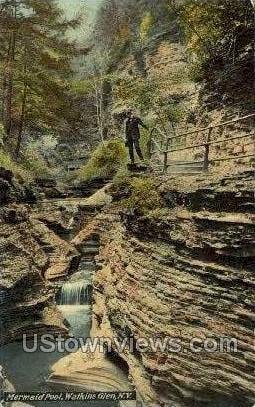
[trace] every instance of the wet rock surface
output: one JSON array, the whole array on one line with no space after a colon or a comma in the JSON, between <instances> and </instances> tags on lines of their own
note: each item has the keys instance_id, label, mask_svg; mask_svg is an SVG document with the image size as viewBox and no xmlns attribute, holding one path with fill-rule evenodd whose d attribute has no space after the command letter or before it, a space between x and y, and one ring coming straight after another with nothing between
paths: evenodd
<instances>
[{"instance_id":1,"label":"wet rock surface","mask_svg":"<svg viewBox=\"0 0 255 407\"><path fill-rule=\"evenodd\" d=\"M129 191L113 192L113 204L105 188L86 201L45 201L32 211L27 205L9 204L1 207L0 216L1 225L0 240L1 254L0 301L1 323L4 328L0 343L6 343L20 338L23 333L68 332L54 305L56 291L74 268L80 254L96 256L97 266L94 277L93 312L93 324L91 335L109 338L133 338L135 344L141 339L152 340L170 338L176 346L162 350L140 349L120 351L113 345L113 354L126 365L130 379L137 391L141 406L215 407L251 407L255 399L254 371L255 367L254 340L254 268L255 260L254 245L255 237L254 214L254 180L252 172L221 177L158 178L156 184L165 204L164 210L151 211L145 215L124 210L120 201L129 195ZM71 383L71 387L84 388L102 371L107 385L114 388L120 376L117 370L113 385L108 363L99 357L85 358L79 351L56 366L53 377L59 383ZM233 340L235 348L211 351L209 340L221 347L225 338ZM70 233L70 243L63 240L63 235ZM100 240L100 253L95 242ZM195 337L194 349L190 345ZM208 342L209 351L203 347Z\"/></svg>"},{"instance_id":2,"label":"wet rock surface","mask_svg":"<svg viewBox=\"0 0 255 407\"><path fill-rule=\"evenodd\" d=\"M44 201L31 208L29 204L23 205L18 202L2 205L0 209L0 244L1 256L0 261L1 265L0 282L0 321L1 325L0 344L3 344L21 339L24 332L29 337L36 333L40 334L49 333L59 333L68 334L68 330L63 320L63 316L58 311L55 304L55 297L60 288L69 276L76 270L80 260L80 253L70 241L73 235L78 230L106 204L108 198L104 191L96 195L95 199L83 200L68 200Z\"/></svg>"},{"instance_id":3,"label":"wet rock surface","mask_svg":"<svg viewBox=\"0 0 255 407\"><path fill-rule=\"evenodd\" d=\"M48 331L66 331L60 317L57 313L55 319L47 319L47 310L54 309L54 298L55 290L48 282L48 278L66 277L72 260L79 255L74 248L62 240L52 232L42 223L32 218L28 207L15 205L1 208L1 226L0 237L1 259L0 292L1 344L18 339L25 333L32 336L33 332Z\"/></svg>"},{"instance_id":4,"label":"wet rock surface","mask_svg":"<svg viewBox=\"0 0 255 407\"><path fill-rule=\"evenodd\" d=\"M11 382L7 378L1 365L0 366L0 404L1 402L1 396L3 393L4 392L15 392L15 389ZM5 406L8 407L30 407L32 406L21 402L5 402Z\"/></svg>"}]
</instances>

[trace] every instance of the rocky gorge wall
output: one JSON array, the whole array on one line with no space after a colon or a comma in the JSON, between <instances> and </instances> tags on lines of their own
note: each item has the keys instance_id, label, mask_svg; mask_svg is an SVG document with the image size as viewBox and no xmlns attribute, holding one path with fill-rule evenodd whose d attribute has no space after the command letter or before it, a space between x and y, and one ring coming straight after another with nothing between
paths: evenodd
<instances>
[{"instance_id":1,"label":"rocky gorge wall","mask_svg":"<svg viewBox=\"0 0 255 407\"><path fill-rule=\"evenodd\" d=\"M62 318L57 311L54 302L56 287L50 284L45 275L49 276L54 272L55 278L67 275L72 260L79 255L72 247L57 236L41 222L33 218L31 208L13 204L11 206L3 207L0 212L1 229L0 236L1 258L0 291L0 309L1 327L0 344L6 343L22 338L23 332L30 336L34 333L57 332L68 333L62 322Z\"/></svg>"},{"instance_id":2,"label":"rocky gorge wall","mask_svg":"<svg viewBox=\"0 0 255 407\"><path fill-rule=\"evenodd\" d=\"M155 352L150 349L119 352L117 346L113 352L128 364L130 378L137 390L143 406L251 406L255 400L254 365L255 360L254 345L254 241L255 236L254 213L254 177L252 171L220 178L202 176L198 179L194 177L157 179L158 188L165 203L165 208L143 215L122 209L119 191L112 194L116 202L104 211L76 237L75 242L77 246L96 233L100 236L101 247L98 263L99 270L94 276L93 335L119 339L130 338L136 343L141 339L171 338L182 346ZM237 348L218 348L212 351L210 339L214 339L213 346L222 344L222 338L233 339ZM195 350L189 346L192 339ZM209 351L203 347L208 344ZM62 374L56 370L55 375Z\"/></svg>"},{"instance_id":3,"label":"rocky gorge wall","mask_svg":"<svg viewBox=\"0 0 255 407\"><path fill-rule=\"evenodd\" d=\"M0 345L21 339L24 333L31 337L34 333L62 333L67 336L68 331L63 322L63 317L58 311L55 305L55 294L59 287L56 281L65 279L73 263L80 254L69 244L47 227L47 222L40 213L37 200L38 192L34 187L16 179L12 173L2 168L0 172L0 184L2 188L0 194L0 248L1 252L0 267ZM61 226L61 218L63 223L64 211L55 210L54 218L57 225ZM49 204L48 211L48 217L52 216L52 210Z\"/></svg>"},{"instance_id":4,"label":"rocky gorge wall","mask_svg":"<svg viewBox=\"0 0 255 407\"><path fill-rule=\"evenodd\" d=\"M71 231L78 211L71 211L72 203L41 203L36 209L23 203L8 202L1 206L1 273L0 277L1 297L1 344L20 339L23 334L52 332L69 334L54 304L55 291L71 270L70 265L79 257L79 248L92 238L100 238L100 248L94 280L92 336L112 339L112 349L106 352L106 359L97 354L72 354L53 367L52 381L75 384L80 389L86 389L88 367L98 374L100 369L104 369L108 382L108 357L128 373L131 383L136 388L140 405L144 406L211 407L216 406L251 407L255 400L254 363L254 251L255 231L254 172L248 171L223 177L208 175L181 177L156 177L153 185L162 198L162 207L143 212L138 207L128 208L124 203L132 192L126 181L106 187L88 200L84 208L86 221L80 224L81 231L68 243L53 232ZM140 344L140 339L164 342L166 338L172 340L170 348L160 349L146 348ZM113 338L133 343L133 349L127 347L121 352ZM227 337L230 348L219 348ZM218 347L212 351L209 339L213 339ZM148 176L142 176L140 180L147 182Z\"/></svg>"}]
</instances>

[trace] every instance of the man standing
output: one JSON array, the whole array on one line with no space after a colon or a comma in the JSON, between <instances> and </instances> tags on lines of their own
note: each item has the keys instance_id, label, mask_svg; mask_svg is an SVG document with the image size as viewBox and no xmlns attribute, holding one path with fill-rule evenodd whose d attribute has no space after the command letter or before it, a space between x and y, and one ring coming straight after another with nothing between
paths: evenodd
<instances>
[{"instance_id":1,"label":"man standing","mask_svg":"<svg viewBox=\"0 0 255 407\"><path fill-rule=\"evenodd\" d=\"M125 128L126 146L128 147L131 164L133 165L135 164L134 153L134 147L135 149L137 154L139 158L143 161L144 159L140 146L140 131L139 126L141 126L148 130L148 128L139 117L135 116L132 110L128 110L127 112L127 116L125 120Z\"/></svg>"}]
</instances>

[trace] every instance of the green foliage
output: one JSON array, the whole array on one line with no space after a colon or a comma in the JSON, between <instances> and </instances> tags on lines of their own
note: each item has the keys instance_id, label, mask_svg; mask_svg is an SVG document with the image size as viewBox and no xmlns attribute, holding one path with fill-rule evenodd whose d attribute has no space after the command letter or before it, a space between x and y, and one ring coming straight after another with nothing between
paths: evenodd
<instances>
[{"instance_id":1,"label":"green foliage","mask_svg":"<svg viewBox=\"0 0 255 407\"><path fill-rule=\"evenodd\" d=\"M141 77L134 78L129 76L123 76L120 78L116 78L113 91L118 104L121 105L132 106L137 108L142 111L148 111L152 107L154 98L157 93L157 83L154 81L148 81Z\"/></svg>"},{"instance_id":2,"label":"green foliage","mask_svg":"<svg viewBox=\"0 0 255 407\"><path fill-rule=\"evenodd\" d=\"M161 78L146 79L139 77L134 78L127 76L115 79L113 90L114 98L116 102L115 106L116 110L120 110L127 106L131 106L139 111L144 115L149 113L153 113L153 115L147 123L152 129L156 124L165 127L167 123L177 124L182 120L185 114L185 108L181 100L175 100L167 94L168 89L165 88L169 85L161 81ZM172 87L175 83L180 84L185 78L185 73L176 72L170 79ZM143 151L146 151L149 138L149 131L141 131L141 142Z\"/></svg>"},{"instance_id":3,"label":"green foliage","mask_svg":"<svg viewBox=\"0 0 255 407\"><path fill-rule=\"evenodd\" d=\"M33 140L26 143L26 149L33 151L37 154L49 158L53 155L55 155L55 150L58 144L58 141L56 137L51 133L46 133L41 136L40 135L40 139Z\"/></svg>"},{"instance_id":4,"label":"green foliage","mask_svg":"<svg viewBox=\"0 0 255 407\"><path fill-rule=\"evenodd\" d=\"M144 129L143 128L140 132L140 143L141 149L143 153L143 155L145 159L149 159L150 158L148 155L148 144L150 140L150 129L149 131ZM152 125L150 126L151 122L150 124L147 120L146 123L151 128L154 126Z\"/></svg>"},{"instance_id":5,"label":"green foliage","mask_svg":"<svg viewBox=\"0 0 255 407\"><path fill-rule=\"evenodd\" d=\"M162 208L157 208L151 211L150 210L149 216L150 218L159 220L169 216L169 212L170 212L169 208L165 207L160 207Z\"/></svg>"},{"instance_id":6,"label":"green foliage","mask_svg":"<svg viewBox=\"0 0 255 407\"><path fill-rule=\"evenodd\" d=\"M122 168L117 173L113 180L112 191L113 196L118 197L118 200L122 198L121 204L123 209L127 210L131 212L137 212L142 215L148 215L152 212L160 211L164 209L165 205L164 201L159 192L157 185L155 181L152 177L135 177L129 172L126 169Z\"/></svg>"},{"instance_id":7,"label":"green foliage","mask_svg":"<svg viewBox=\"0 0 255 407\"><path fill-rule=\"evenodd\" d=\"M31 181L33 177L32 176L29 171L28 171L23 167L14 161L7 152L0 148L0 166L3 167L8 170L12 171L17 179Z\"/></svg>"},{"instance_id":8,"label":"green foliage","mask_svg":"<svg viewBox=\"0 0 255 407\"><path fill-rule=\"evenodd\" d=\"M69 79L72 73L72 61L74 56L79 54L75 44L68 40L66 34L70 28L76 28L79 24L79 18L67 21L56 1L52 0L17 0L13 1L3 0L2 2L0 19L1 31L0 71L3 97L3 117L9 145L19 155L23 132L33 129L49 129L56 130L63 127L63 120L68 121L70 113L70 92Z\"/></svg>"},{"instance_id":9,"label":"green foliage","mask_svg":"<svg viewBox=\"0 0 255 407\"><path fill-rule=\"evenodd\" d=\"M38 153L34 150L30 148L30 149L25 150L25 151L22 156L22 166L30 173L31 173L33 178L49 178L53 176L53 172L49 167L47 163L39 153Z\"/></svg>"},{"instance_id":10,"label":"green foliage","mask_svg":"<svg viewBox=\"0 0 255 407\"><path fill-rule=\"evenodd\" d=\"M88 163L83 167L79 170L77 175L79 180L88 180L96 176L113 176L124 163L125 165L127 158L126 150L122 139L112 139L100 144L97 148L93 153Z\"/></svg>"},{"instance_id":11,"label":"green foliage","mask_svg":"<svg viewBox=\"0 0 255 407\"><path fill-rule=\"evenodd\" d=\"M109 0L102 0L97 16L95 26L96 40L104 46L104 48L113 48L126 41L139 39L141 40L146 39L146 36L152 32L156 32L169 29L169 25L173 20L173 16L168 9L168 0L157 0L156 2L149 0L127 0L123 1Z\"/></svg>"},{"instance_id":12,"label":"green foliage","mask_svg":"<svg viewBox=\"0 0 255 407\"><path fill-rule=\"evenodd\" d=\"M20 180L31 181L36 178L43 178L52 176L53 174L47 163L43 158L39 152L39 148L41 152L45 152L49 149L55 144L53 139L51 135L48 135L43 138L41 144L37 141L29 143L29 147L26 147L23 151L21 159L18 162L13 159L10 154L6 152L1 141L5 134L3 127L0 122L0 166L13 172L16 178Z\"/></svg>"},{"instance_id":13,"label":"green foliage","mask_svg":"<svg viewBox=\"0 0 255 407\"><path fill-rule=\"evenodd\" d=\"M192 72L192 79L200 80L215 76L215 72L224 70L229 65L233 68L234 66L241 71L242 67L238 65L241 62L247 61L251 55L254 31L254 15L251 0L238 1L234 0L186 0L176 9L178 13L181 26L185 37L187 48L190 53L192 61L191 74ZM172 7L176 8L174 0L171 0Z\"/></svg>"},{"instance_id":14,"label":"green foliage","mask_svg":"<svg viewBox=\"0 0 255 407\"><path fill-rule=\"evenodd\" d=\"M17 179L21 180L30 181L37 178L43 178L52 177L53 173L43 158L38 154L31 150L26 151L22 156L22 159L18 162L14 161L8 153L1 148L0 149L0 165L6 169L12 171Z\"/></svg>"},{"instance_id":15,"label":"green foliage","mask_svg":"<svg viewBox=\"0 0 255 407\"><path fill-rule=\"evenodd\" d=\"M0 167L3 167L8 170L12 171L16 178L20 180L25 180L30 181L32 180L32 176L29 171L28 171L20 164L14 161L8 152L5 151L4 146L3 140L5 136L4 126L0 123Z\"/></svg>"},{"instance_id":16,"label":"green foliage","mask_svg":"<svg viewBox=\"0 0 255 407\"><path fill-rule=\"evenodd\" d=\"M89 94L93 92L93 83L91 79L81 79L77 80L74 80L72 83L72 89L75 94L80 95Z\"/></svg>"},{"instance_id":17,"label":"green foliage","mask_svg":"<svg viewBox=\"0 0 255 407\"><path fill-rule=\"evenodd\" d=\"M127 182L128 184L130 177L130 173L128 170L127 166L122 166L116 173L113 179L113 183L115 187L117 187L121 185L123 185Z\"/></svg>"},{"instance_id":18,"label":"green foliage","mask_svg":"<svg viewBox=\"0 0 255 407\"><path fill-rule=\"evenodd\" d=\"M136 177L129 180L130 196L125 200L123 202L124 207L130 211L137 211L142 214L147 214L149 211L161 208L164 206L164 202L157 189L156 184L153 179L149 178L140 178Z\"/></svg>"},{"instance_id":19,"label":"green foliage","mask_svg":"<svg viewBox=\"0 0 255 407\"><path fill-rule=\"evenodd\" d=\"M154 18L151 12L149 11L148 10L142 18L140 25L140 38L143 43L148 37L152 29L154 22Z\"/></svg>"},{"instance_id":20,"label":"green foliage","mask_svg":"<svg viewBox=\"0 0 255 407\"><path fill-rule=\"evenodd\" d=\"M175 103L171 102L167 104L166 104L163 106L162 107L161 114L163 114L165 118L166 119L170 122L174 124L178 123L183 119L185 115L185 111L184 108L181 103Z\"/></svg>"}]
</instances>

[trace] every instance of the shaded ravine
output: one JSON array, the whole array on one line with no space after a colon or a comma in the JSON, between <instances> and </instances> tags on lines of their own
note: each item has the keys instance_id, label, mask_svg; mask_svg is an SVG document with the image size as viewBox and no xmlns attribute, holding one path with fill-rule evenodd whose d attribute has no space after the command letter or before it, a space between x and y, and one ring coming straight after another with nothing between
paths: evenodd
<instances>
[{"instance_id":1,"label":"shaded ravine","mask_svg":"<svg viewBox=\"0 0 255 407\"><path fill-rule=\"evenodd\" d=\"M92 276L96 267L94 258L98 254L99 244L98 240L92 240L87 242L83 247L79 248L80 254L79 262L74 265L71 277L63 284L61 289L56 293L56 303L65 320L65 325L67 326L72 337L86 339L90 336L91 322ZM5 368L8 377L12 383L16 391L39 391L56 390L56 385L47 380L50 374L52 366L57 362L64 358L68 353L64 352L60 353L56 350L47 354L39 349L32 353L23 352L23 344L19 342L15 342L6 345L1 348L0 357L0 362ZM103 372L91 372L89 381L87 391L91 391L102 390L97 387L105 381L105 388L113 390L122 390L123 383L127 383L127 376L116 368L112 362L108 362L108 368ZM78 207L74 219L70 219L70 228L63 231L66 233L61 233L61 237L70 241L84 221L84 213ZM82 390L73 383L57 385L57 390ZM119 404L116 402L99 401L101 402L93 402L93 406L98 407L113 407ZM34 402L33 404L37 406L53 406L60 407L68 405L63 402L48 403L44 402ZM25 343L30 350L35 344L34 340L30 340ZM78 402L74 405L81 406L91 405L90 402ZM90 216L96 212L90 207L88 211ZM56 286L60 286L60 282L56 282ZM83 219L79 219L82 213ZM129 387L127 384L123 390ZM60 235L57 230L54 232ZM121 380L118 379L122 375Z\"/></svg>"},{"instance_id":2,"label":"shaded ravine","mask_svg":"<svg viewBox=\"0 0 255 407\"><path fill-rule=\"evenodd\" d=\"M52 390L47 383L47 379L50 373L52 365L68 354L67 352L60 353L56 350L47 354L39 349L32 353L28 353L23 350L23 344L20 342L15 342L10 344L3 346L0 353L0 363L4 366L8 376L16 391L47 391ZM89 277L93 271L93 262L82 259L79 263L77 270L72 276L70 280L63 284L61 291L56 296L56 301L59 309L62 313L71 335L76 338L81 337L85 339L89 336L91 325L91 315L90 296L86 295L89 285ZM49 403L45 402L34 402L33 404L37 406L49 406L53 405L57 407L66 406L66 403L57 402ZM31 350L36 345L36 340L28 340L26 343L27 348ZM76 403L77 407L85 404L83 403ZM98 407L102 405L101 403L94 403ZM84 289L79 289L83 285ZM104 406L108 407L107 402Z\"/></svg>"},{"instance_id":3,"label":"shaded ravine","mask_svg":"<svg viewBox=\"0 0 255 407\"><path fill-rule=\"evenodd\" d=\"M93 355L86 351L85 353L81 349L73 355L77 360L77 374L68 375L68 369L65 368L66 362L69 368L69 356L58 361L57 364L63 367L64 376L58 377L54 372L50 376L47 382L52 388L57 390L66 389L74 391L129 391L133 389L127 378L128 372L118 366L104 354L98 354L97 351ZM91 302L92 298L92 278L93 274L96 269L95 257L99 252L99 241L96 235L79 247L81 254L81 260L79 264L83 266L62 286L61 295L58 296L59 307L63 312L70 325L71 323L70 315L65 314L65 311L70 312L70 308L77 307L77 303ZM90 356L97 362L89 367L86 363ZM92 307L89 307L89 320L91 324L91 320ZM114 407L119 403L111 401L110 405ZM121 403L122 406L127 405L131 406L133 402L126 402L130 404ZM107 403L102 400L100 406L104 407Z\"/></svg>"}]
</instances>

